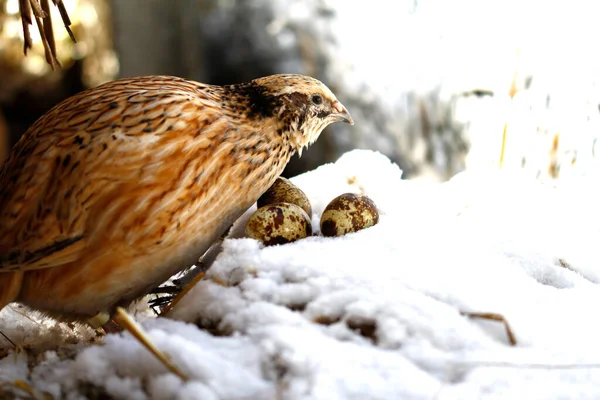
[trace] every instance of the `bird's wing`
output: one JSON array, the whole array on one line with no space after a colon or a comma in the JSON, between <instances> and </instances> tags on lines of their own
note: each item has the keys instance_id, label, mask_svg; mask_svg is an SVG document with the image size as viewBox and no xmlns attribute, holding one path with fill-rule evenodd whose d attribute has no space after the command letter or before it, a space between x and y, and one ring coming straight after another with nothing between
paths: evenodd
<instances>
[{"instance_id":1,"label":"bird's wing","mask_svg":"<svg viewBox=\"0 0 600 400\"><path fill-rule=\"evenodd\" d=\"M130 205L143 196L144 185L152 185L145 172L168 174L159 178L164 182L179 171L166 168L145 168L150 165L159 166L167 153L189 147L190 137L194 135L201 148L206 148L198 138L213 131L212 127L223 123L218 98L210 87L171 77L146 77L117 81L83 92L60 104L35 123L15 146L0 173L0 271L29 270L59 266L76 261L92 242L107 238L102 236L112 234L104 221L103 230L95 228L102 222L99 218L99 207L109 208L126 196ZM115 210L116 218L125 218Z\"/></svg>"}]
</instances>

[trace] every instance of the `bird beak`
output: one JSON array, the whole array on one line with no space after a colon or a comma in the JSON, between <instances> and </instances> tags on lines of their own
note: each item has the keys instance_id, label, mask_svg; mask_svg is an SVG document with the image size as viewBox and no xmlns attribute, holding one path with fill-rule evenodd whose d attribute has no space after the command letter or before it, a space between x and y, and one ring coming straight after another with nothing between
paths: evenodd
<instances>
[{"instance_id":1,"label":"bird beak","mask_svg":"<svg viewBox=\"0 0 600 400\"><path fill-rule=\"evenodd\" d=\"M332 105L333 110L335 110L335 112L331 114L330 113L330 117L333 117L335 121L344 122L354 126L354 122L352 118L347 110L340 102L336 100Z\"/></svg>"}]
</instances>

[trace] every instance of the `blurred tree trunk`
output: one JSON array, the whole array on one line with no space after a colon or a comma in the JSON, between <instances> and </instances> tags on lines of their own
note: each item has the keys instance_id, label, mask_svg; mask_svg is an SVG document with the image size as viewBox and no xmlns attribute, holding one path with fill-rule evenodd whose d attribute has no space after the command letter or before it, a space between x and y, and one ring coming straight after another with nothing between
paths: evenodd
<instances>
[{"instance_id":1,"label":"blurred tree trunk","mask_svg":"<svg viewBox=\"0 0 600 400\"><path fill-rule=\"evenodd\" d=\"M180 76L192 79L199 79L201 75L201 43L199 22L205 10L210 8L211 0L180 0L176 1L154 0L110 0L113 12L114 45L120 60L120 77L156 74L166 74Z\"/></svg>"}]
</instances>

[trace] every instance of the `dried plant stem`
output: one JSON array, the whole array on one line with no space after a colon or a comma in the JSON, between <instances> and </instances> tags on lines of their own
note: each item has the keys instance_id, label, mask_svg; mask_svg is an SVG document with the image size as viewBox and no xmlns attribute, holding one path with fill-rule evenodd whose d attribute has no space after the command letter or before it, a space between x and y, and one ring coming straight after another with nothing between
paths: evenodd
<instances>
[{"instance_id":1,"label":"dried plant stem","mask_svg":"<svg viewBox=\"0 0 600 400\"><path fill-rule=\"evenodd\" d=\"M117 324L130 333L165 366L170 371L179 377L184 381L188 381L189 379L184 373L179 370L168 357L168 356L155 346L148 335L144 331L142 327L121 307L117 307L114 320Z\"/></svg>"},{"instance_id":2,"label":"dried plant stem","mask_svg":"<svg viewBox=\"0 0 600 400\"><path fill-rule=\"evenodd\" d=\"M164 308L160 315L160 316L164 316L183 298L201 279L205 276L205 272L201 272L195 276L193 280L183 288L183 290L177 294L175 298Z\"/></svg>"},{"instance_id":3,"label":"dried plant stem","mask_svg":"<svg viewBox=\"0 0 600 400\"><path fill-rule=\"evenodd\" d=\"M500 314L496 313L484 312L461 312L461 314L470 318L475 318L491 320L500 322L504 325L508 339L509 343L513 346L517 345L516 339L510 326L508 322L504 316Z\"/></svg>"},{"instance_id":4,"label":"dried plant stem","mask_svg":"<svg viewBox=\"0 0 600 400\"><path fill-rule=\"evenodd\" d=\"M56 47L52 26L52 22L50 10L49 0L19 0L19 7L22 23L24 38L24 54L27 55L28 50L33 47L33 43L30 32L30 27L35 19L38 30L40 34L45 53L46 60L53 69L60 66L57 56ZM53 4L58 8L66 30L73 41L76 42L74 35L70 28L71 22L62 0L52 0Z\"/></svg>"}]
</instances>

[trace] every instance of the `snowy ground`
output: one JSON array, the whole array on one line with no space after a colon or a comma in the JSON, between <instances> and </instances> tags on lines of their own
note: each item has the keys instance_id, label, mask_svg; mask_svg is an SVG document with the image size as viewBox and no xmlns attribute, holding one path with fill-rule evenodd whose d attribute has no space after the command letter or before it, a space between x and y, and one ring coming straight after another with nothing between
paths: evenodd
<instances>
[{"instance_id":1,"label":"snowy ground","mask_svg":"<svg viewBox=\"0 0 600 400\"><path fill-rule=\"evenodd\" d=\"M592 177L569 180L556 189L509 171L488 171L485 175L463 174L444 184L400 181L401 171L381 155L368 151L354 151L343 156L339 161L292 179L312 200L314 230L318 231L319 214L330 200L341 193L360 190L370 196L381 210L379 225L341 238L312 237L292 244L266 248L249 239L229 239L204 279L176 306L169 319L138 316L154 341L193 379L185 384L169 373L127 333L104 337L104 346L72 344L38 355L28 374L28 356L11 354L0 361L0 389L9 390L18 378L40 393L72 399L102 395L126 399L461 399L600 398L600 324L594 321L593 304L600 303L600 255L596 249L600 239L600 193L594 190ZM0 314L0 329L29 349L29 363L36 348L51 347L58 336L68 343L93 340L93 333L85 329L74 330L63 324L30 321L11 309ZM466 318L460 312L490 312L502 314L512 326L518 345L510 346L502 323Z\"/></svg>"}]
</instances>

